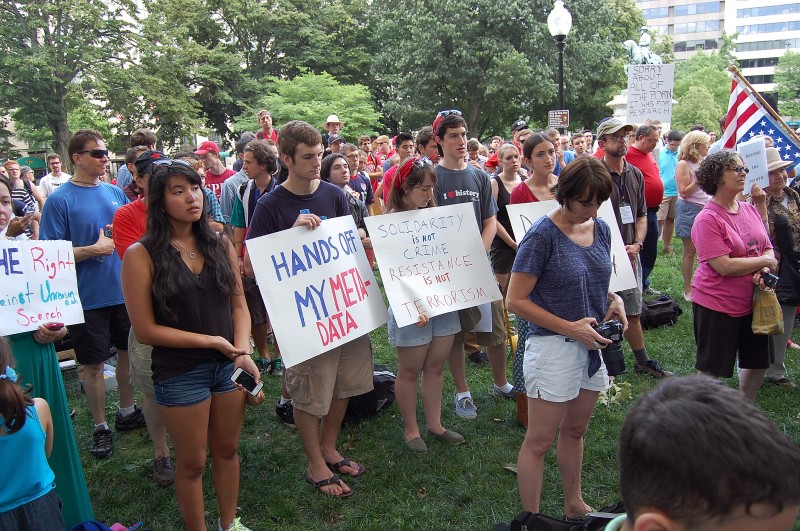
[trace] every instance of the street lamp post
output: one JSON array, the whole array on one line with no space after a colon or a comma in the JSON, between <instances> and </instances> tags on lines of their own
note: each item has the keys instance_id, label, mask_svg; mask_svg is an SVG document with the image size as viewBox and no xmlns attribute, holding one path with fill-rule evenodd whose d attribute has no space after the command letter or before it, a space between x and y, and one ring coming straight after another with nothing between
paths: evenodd
<instances>
[{"instance_id":1,"label":"street lamp post","mask_svg":"<svg viewBox=\"0 0 800 531\"><path fill-rule=\"evenodd\" d=\"M549 32L554 37L556 44L558 56L558 109L563 110L565 106L564 100L563 59L563 54L565 45L565 41L572 25L572 17L569 11L565 8L562 0L555 0L554 7L548 16L547 21Z\"/></svg>"}]
</instances>

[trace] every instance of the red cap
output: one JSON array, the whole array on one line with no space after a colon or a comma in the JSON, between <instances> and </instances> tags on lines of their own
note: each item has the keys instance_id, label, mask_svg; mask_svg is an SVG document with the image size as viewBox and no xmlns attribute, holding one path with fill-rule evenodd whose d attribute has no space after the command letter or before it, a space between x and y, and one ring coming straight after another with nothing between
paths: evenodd
<instances>
[{"instance_id":1,"label":"red cap","mask_svg":"<svg viewBox=\"0 0 800 531\"><path fill-rule=\"evenodd\" d=\"M194 152L196 155L203 156L210 152L215 152L213 153L220 154L220 150L219 146L213 141L206 141L201 143L198 149Z\"/></svg>"}]
</instances>

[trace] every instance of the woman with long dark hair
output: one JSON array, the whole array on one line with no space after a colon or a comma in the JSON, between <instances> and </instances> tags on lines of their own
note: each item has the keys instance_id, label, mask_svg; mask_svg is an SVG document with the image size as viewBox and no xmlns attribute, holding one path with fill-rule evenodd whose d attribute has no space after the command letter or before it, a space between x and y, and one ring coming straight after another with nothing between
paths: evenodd
<instances>
[{"instance_id":1,"label":"woman with long dark hair","mask_svg":"<svg viewBox=\"0 0 800 531\"><path fill-rule=\"evenodd\" d=\"M152 345L152 367L155 397L165 422L176 453L175 492L185 522L189 530L206 530L202 482L208 448L211 456L213 477L219 508L218 530L246 530L236 515L239 484L239 463L237 451L244 413L245 397L230 379L234 370L239 367L259 381L259 372L249 355L250 319L242 289L235 252L229 240L211 230L203 208L204 199L200 175L186 161L166 159L156 161L148 185L148 207L147 232L140 242L131 246L125 254L122 270L123 291L134 332L141 343Z\"/></svg>"}]
</instances>

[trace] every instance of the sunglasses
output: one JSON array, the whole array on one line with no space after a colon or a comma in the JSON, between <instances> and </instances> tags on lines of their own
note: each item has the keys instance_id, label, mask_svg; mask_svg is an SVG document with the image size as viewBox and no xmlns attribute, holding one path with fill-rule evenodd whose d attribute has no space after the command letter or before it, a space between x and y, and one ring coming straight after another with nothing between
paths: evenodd
<instances>
[{"instance_id":1,"label":"sunglasses","mask_svg":"<svg viewBox=\"0 0 800 531\"><path fill-rule=\"evenodd\" d=\"M161 159L153 161L153 166L164 167L170 167L178 165L184 167L194 170L193 166L187 162L183 160L175 159Z\"/></svg>"},{"instance_id":2,"label":"sunglasses","mask_svg":"<svg viewBox=\"0 0 800 531\"><path fill-rule=\"evenodd\" d=\"M452 109L454 110L444 110L439 112L437 116L442 117L450 115L456 115L461 116L462 112L458 110Z\"/></svg>"},{"instance_id":3,"label":"sunglasses","mask_svg":"<svg viewBox=\"0 0 800 531\"><path fill-rule=\"evenodd\" d=\"M413 158L400 167L397 172L397 178L393 181L396 188L401 188L403 184L410 174L413 168L422 169L427 165L431 165L431 161L426 158Z\"/></svg>"},{"instance_id":4,"label":"sunglasses","mask_svg":"<svg viewBox=\"0 0 800 531\"><path fill-rule=\"evenodd\" d=\"M108 157L109 153L107 149L104 150L98 149L79 151L78 154L83 154L88 153L92 158L99 159L103 158Z\"/></svg>"},{"instance_id":5,"label":"sunglasses","mask_svg":"<svg viewBox=\"0 0 800 531\"><path fill-rule=\"evenodd\" d=\"M738 166L734 168L729 168L729 171L734 171L738 174L742 173L747 174L749 173L750 169L749 167L743 166Z\"/></svg>"}]
</instances>

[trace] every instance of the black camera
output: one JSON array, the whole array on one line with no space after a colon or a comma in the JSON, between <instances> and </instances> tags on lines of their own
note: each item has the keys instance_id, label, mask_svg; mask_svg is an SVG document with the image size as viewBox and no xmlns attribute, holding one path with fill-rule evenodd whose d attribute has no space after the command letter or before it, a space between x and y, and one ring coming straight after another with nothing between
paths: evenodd
<instances>
[{"instance_id":1,"label":"black camera","mask_svg":"<svg viewBox=\"0 0 800 531\"><path fill-rule=\"evenodd\" d=\"M612 341L612 343L601 350L602 358L607 370L609 376L616 376L626 372L623 350L621 345L624 327L618 320L610 320L593 326L594 329L604 338Z\"/></svg>"},{"instance_id":2,"label":"black camera","mask_svg":"<svg viewBox=\"0 0 800 531\"><path fill-rule=\"evenodd\" d=\"M761 273L760 277L763 280L766 287L774 289L779 281L779 277L773 274L769 273Z\"/></svg>"}]
</instances>

